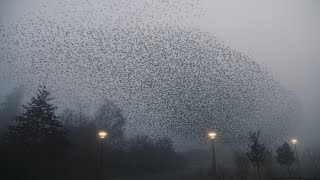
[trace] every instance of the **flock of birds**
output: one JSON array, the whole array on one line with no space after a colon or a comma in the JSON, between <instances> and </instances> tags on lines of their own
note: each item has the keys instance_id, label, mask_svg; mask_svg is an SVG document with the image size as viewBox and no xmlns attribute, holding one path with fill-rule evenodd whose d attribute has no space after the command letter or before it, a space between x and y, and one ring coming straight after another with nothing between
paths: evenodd
<instances>
[{"instance_id":1,"label":"flock of birds","mask_svg":"<svg viewBox=\"0 0 320 180\"><path fill-rule=\"evenodd\" d=\"M206 134L210 129L218 132L220 141L224 143L237 143L245 140L249 131L261 130L271 144L276 139L286 138L297 121L300 106L294 95L274 80L269 70L261 66L245 55L235 51L211 35L191 25L202 14L198 1L172 0L152 0L139 2L132 0L97 0L93 1L81 0L61 0L53 7L49 7L44 4L38 9L29 12L23 17L2 23L0 31L1 76L13 83L26 85L30 91L45 83L52 91L60 108L69 107L78 103L85 103L95 108L107 100L112 100L122 109L127 120L126 127L126 134L147 134L153 136L169 136L180 142L190 141L202 143L206 140Z\"/></svg>"}]
</instances>

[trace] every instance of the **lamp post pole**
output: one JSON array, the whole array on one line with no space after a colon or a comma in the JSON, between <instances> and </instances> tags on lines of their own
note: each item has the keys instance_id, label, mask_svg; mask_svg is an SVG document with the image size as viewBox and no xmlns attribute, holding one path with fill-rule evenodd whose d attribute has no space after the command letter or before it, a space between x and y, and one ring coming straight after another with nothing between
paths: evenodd
<instances>
[{"instance_id":1,"label":"lamp post pole","mask_svg":"<svg viewBox=\"0 0 320 180\"><path fill-rule=\"evenodd\" d=\"M296 157L298 165L298 168L300 168L300 164L298 155L296 145L298 141L298 140L294 138L294 139L291 140L292 144L294 145Z\"/></svg>"},{"instance_id":2,"label":"lamp post pole","mask_svg":"<svg viewBox=\"0 0 320 180\"><path fill-rule=\"evenodd\" d=\"M104 141L104 140L107 136L108 135L106 131L104 131L102 130L98 132L98 134L100 141L100 154L99 161L100 159L99 163L98 178L98 179L102 179L103 175L102 177L103 173L103 160L104 146L103 148L104 144L103 145Z\"/></svg>"},{"instance_id":3,"label":"lamp post pole","mask_svg":"<svg viewBox=\"0 0 320 180\"><path fill-rule=\"evenodd\" d=\"M216 177L217 175L217 169L215 155L214 144L214 140L212 139L211 143L212 141L212 162L213 168L212 166L213 177Z\"/></svg>"},{"instance_id":4,"label":"lamp post pole","mask_svg":"<svg viewBox=\"0 0 320 180\"><path fill-rule=\"evenodd\" d=\"M217 168L215 154L214 144L214 140L216 136L216 133L212 132L208 132L210 133L208 134L210 139L211 139L212 147L212 174L214 180L217 176Z\"/></svg>"},{"instance_id":5,"label":"lamp post pole","mask_svg":"<svg viewBox=\"0 0 320 180\"><path fill-rule=\"evenodd\" d=\"M104 169L103 168L103 140L101 137L100 142L100 170Z\"/></svg>"}]
</instances>

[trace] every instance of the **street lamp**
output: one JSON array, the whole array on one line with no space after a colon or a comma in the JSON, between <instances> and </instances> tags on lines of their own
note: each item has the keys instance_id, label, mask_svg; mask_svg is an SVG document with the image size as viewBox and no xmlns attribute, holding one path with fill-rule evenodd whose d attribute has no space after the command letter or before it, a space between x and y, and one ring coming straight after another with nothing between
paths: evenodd
<instances>
[{"instance_id":1,"label":"street lamp","mask_svg":"<svg viewBox=\"0 0 320 180\"><path fill-rule=\"evenodd\" d=\"M299 141L295 138L294 137L291 141L295 148L296 157L298 165L299 169L300 167L300 165L297 151L296 145L298 142Z\"/></svg>"},{"instance_id":2,"label":"street lamp","mask_svg":"<svg viewBox=\"0 0 320 180\"><path fill-rule=\"evenodd\" d=\"M292 139L291 141L295 146L298 141L297 139L296 139Z\"/></svg>"},{"instance_id":3,"label":"street lamp","mask_svg":"<svg viewBox=\"0 0 320 180\"><path fill-rule=\"evenodd\" d=\"M214 132L209 132L208 135L211 140L214 140L215 136L216 138L216 133Z\"/></svg>"},{"instance_id":4,"label":"street lamp","mask_svg":"<svg viewBox=\"0 0 320 180\"><path fill-rule=\"evenodd\" d=\"M98 136L100 140L100 156L99 171L101 173L99 173L102 179L103 162L103 148L104 144L103 146L104 139L106 139L108 134L106 131L102 130L101 130L99 131L98 132Z\"/></svg>"},{"instance_id":5,"label":"street lamp","mask_svg":"<svg viewBox=\"0 0 320 180\"><path fill-rule=\"evenodd\" d=\"M216 137L216 133L214 132L209 132L208 135L212 143L212 174L214 179L216 175L217 177L217 169L215 156L214 145L214 140Z\"/></svg>"},{"instance_id":6,"label":"street lamp","mask_svg":"<svg viewBox=\"0 0 320 180\"><path fill-rule=\"evenodd\" d=\"M101 139L102 139L106 138L107 134L107 132L103 130L102 130L98 132L98 134L100 138Z\"/></svg>"}]
</instances>

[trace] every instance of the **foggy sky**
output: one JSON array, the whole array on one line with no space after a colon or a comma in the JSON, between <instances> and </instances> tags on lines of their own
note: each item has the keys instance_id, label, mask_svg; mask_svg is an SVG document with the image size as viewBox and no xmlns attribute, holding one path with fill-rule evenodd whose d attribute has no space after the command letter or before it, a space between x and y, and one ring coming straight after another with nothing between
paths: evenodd
<instances>
[{"instance_id":1,"label":"foggy sky","mask_svg":"<svg viewBox=\"0 0 320 180\"><path fill-rule=\"evenodd\" d=\"M296 136L303 136L305 142L308 138L320 136L317 129L320 127L320 119L317 113L320 109L320 28L320 2L316 0L307 1L295 0L285 0L281 1L273 0L264 1L246 0L236 1L238 0L218 1L203 0L202 4L205 10L205 14L201 19L200 24L202 28L223 40L232 47L254 58L254 60L270 68L275 78L288 88L292 90L300 99L303 105L304 113L304 119L302 120Z\"/></svg>"},{"instance_id":2,"label":"foggy sky","mask_svg":"<svg viewBox=\"0 0 320 180\"><path fill-rule=\"evenodd\" d=\"M303 105L304 112L304 116L299 127L296 131L296 136L306 142L308 137L320 137L316 128L320 126L320 94L320 72L317 71L320 67L320 10L320 2L316 0L311 1L295 0L267 0L263 1L249 0L222 0L218 1L208 0L201 0L200 3L203 13L199 20L193 24L205 31L209 32L236 50L248 55L261 64L269 68L276 79L287 88L293 91L300 99ZM22 16L24 11L31 11L39 6L41 0L0 0L1 14L1 19L8 16L15 18ZM49 5L54 6L54 2L50 1Z\"/></svg>"}]
</instances>

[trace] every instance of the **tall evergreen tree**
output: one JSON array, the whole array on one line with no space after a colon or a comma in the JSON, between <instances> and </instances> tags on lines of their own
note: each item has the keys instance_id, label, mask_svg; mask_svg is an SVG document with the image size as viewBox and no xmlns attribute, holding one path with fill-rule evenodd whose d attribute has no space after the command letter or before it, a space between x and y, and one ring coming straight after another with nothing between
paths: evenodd
<instances>
[{"instance_id":1,"label":"tall evergreen tree","mask_svg":"<svg viewBox=\"0 0 320 180\"><path fill-rule=\"evenodd\" d=\"M38 89L37 97L32 97L31 102L24 106L25 112L15 118L15 124L9 127L9 130L5 138L8 143L12 143L25 146L29 150L31 148L38 147L42 146L43 147L52 145L58 143L66 142L65 133L62 128L62 123L58 119L58 118L55 114L56 107L49 102L54 99L50 96L50 92L43 86Z\"/></svg>"},{"instance_id":2,"label":"tall evergreen tree","mask_svg":"<svg viewBox=\"0 0 320 180\"><path fill-rule=\"evenodd\" d=\"M265 145L260 143L260 134L262 134L258 131L259 132L255 132L249 133L249 138L250 142L249 146L249 150L246 154L252 164L257 167L258 175L259 180L260 180L260 169L267 155L267 150L265 146Z\"/></svg>"},{"instance_id":3,"label":"tall evergreen tree","mask_svg":"<svg viewBox=\"0 0 320 180\"><path fill-rule=\"evenodd\" d=\"M2 147L4 147L3 152L7 154L7 157L2 158L1 161L13 166L9 166L8 171L12 171L14 169L18 169L17 172L24 172L21 179L61 179L65 173L63 168L67 145L67 139L61 123L55 113L56 107L49 102L54 99L50 96L50 92L44 86L39 88L36 97L32 97L31 102L24 106L24 112L15 118L15 123L9 127L8 131L4 135ZM12 173L8 173L4 176L8 179L13 179ZM18 163L21 168L14 168Z\"/></svg>"},{"instance_id":4,"label":"tall evergreen tree","mask_svg":"<svg viewBox=\"0 0 320 180\"><path fill-rule=\"evenodd\" d=\"M282 146L280 146L277 150L277 154L276 158L279 164L287 166L288 174L290 174L290 166L294 163L296 159L294 155L294 153L290 146L287 142L284 142Z\"/></svg>"}]
</instances>

